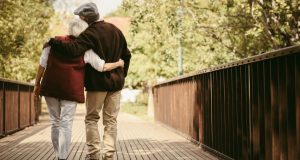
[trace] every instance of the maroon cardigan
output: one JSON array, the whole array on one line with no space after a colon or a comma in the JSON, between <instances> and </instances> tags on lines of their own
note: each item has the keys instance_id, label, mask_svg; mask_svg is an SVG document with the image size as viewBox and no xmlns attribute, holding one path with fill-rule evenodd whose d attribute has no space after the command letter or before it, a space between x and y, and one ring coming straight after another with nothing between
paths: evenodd
<instances>
[{"instance_id":1,"label":"maroon cardigan","mask_svg":"<svg viewBox=\"0 0 300 160\"><path fill-rule=\"evenodd\" d=\"M63 56L63 54L59 54L54 52L51 47L47 63L47 67L42 80L40 95L45 96L53 97L64 100L75 101L80 103L84 103L84 83L85 65L83 55L76 57L71 58ZM55 38L62 41L67 42L73 41L75 38L71 36L61 36Z\"/></svg>"}]
</instances>

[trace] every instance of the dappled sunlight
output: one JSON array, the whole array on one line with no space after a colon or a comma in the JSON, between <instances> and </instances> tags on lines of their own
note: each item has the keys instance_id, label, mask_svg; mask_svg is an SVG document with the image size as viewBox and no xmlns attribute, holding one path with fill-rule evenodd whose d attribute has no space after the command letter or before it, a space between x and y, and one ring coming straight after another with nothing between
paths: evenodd
<instances>
[{"instance_id":1,"label":"dappled sunlight","mask_svg":"<svg viewBox=\"0 0 300 160\"><path fill-rule=\"evenodd\" d=\"M51 135L51 131L50 127L47 128L33 135L32 136L21 141L20 144L28 143L41 142L50 142L51 144L51 138L50 140Z\"/></svg>"}]
</instances>

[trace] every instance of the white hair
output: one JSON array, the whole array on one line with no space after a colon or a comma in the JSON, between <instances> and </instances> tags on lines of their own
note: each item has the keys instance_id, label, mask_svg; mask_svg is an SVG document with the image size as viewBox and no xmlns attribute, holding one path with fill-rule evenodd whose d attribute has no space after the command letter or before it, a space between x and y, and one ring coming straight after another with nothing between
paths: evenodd
<instances>
[{"instance_id":1,"label":"white hair","mask_svg":"<svg viewBox=\"0 0 300 160\"><path fill-rule=\"evenodd\" d=\"M71 23L70 21L69 28L69 34L74 36L76 37L80 35L80 33L84 31L88 26L89 25L85 22L81 20L77 19L73 20Z\"/></svg>"}]
</instances>

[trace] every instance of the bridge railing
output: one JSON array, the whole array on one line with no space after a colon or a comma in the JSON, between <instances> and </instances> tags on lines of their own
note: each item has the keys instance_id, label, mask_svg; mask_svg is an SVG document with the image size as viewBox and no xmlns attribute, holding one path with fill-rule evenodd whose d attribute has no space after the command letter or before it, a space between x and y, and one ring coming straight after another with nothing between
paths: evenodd
<instances>
[{"instance_id":1,"label":"bridge railing","mask_svg":"<svg viewBox=\"0 0 300 160\"><path fill-rule=\"evenodd\" d=\"M38 116L41 111L41 105L40 101L34 98L33 90L34 86L32 84L11 80L0 78L0 137L7 135L22 129L28 126L35 124L38 120Z\"/></svg>"},{"instance_id":2,"label":"bridge railing","mask_svg":"<svg viewBox=\"0 0 300 160\"><path fill-rule=\"evenodd\" d=\"M224 65L214 68L205 70L189 75L172 79L162 83L153 86L154 107L155 119L175 129L193 140L198 142L204 148L229 158L246 160L249 159L300 159L300 46L293 46Z\"/></svg>"}]
</instances>

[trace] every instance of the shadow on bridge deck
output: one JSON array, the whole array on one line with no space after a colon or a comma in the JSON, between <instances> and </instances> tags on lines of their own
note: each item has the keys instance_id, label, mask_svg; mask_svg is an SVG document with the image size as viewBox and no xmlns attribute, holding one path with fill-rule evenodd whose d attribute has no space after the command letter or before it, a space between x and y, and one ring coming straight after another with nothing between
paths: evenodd
<instances>
[{"instance_id":1,"label":"shadow on bridge deck","mask_svg":"<svg viewBox=\"0 0 300 160\"><path fill-rule=\"evenodd\" d=\"M120 113L118 120L118 138L117 151L115 159L122 160L162 160L167 159L171 160L180 159L191 159L195 160L208 159L218 159L202 150L184 138L158 124L142 120L134 116L124 113ZM17 159L23 160L42 159L55 159L51 141L50 138L50 126L47 115L43 115L39 124L16 133L7 137L0 139L0 160ZM84 105L78 105L73 127L73 131L71 149L68 159L85 159L86 154L84 116Z\"/></svg>"}]
</instances>

